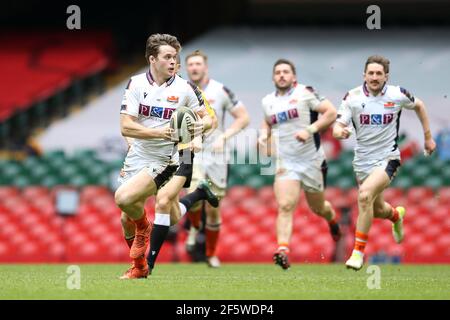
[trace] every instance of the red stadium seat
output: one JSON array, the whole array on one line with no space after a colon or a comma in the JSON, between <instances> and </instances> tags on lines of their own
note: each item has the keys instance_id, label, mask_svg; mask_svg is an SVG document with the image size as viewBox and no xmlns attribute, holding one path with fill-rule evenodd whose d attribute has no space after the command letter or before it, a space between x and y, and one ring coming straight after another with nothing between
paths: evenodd
<instances>
[{"instance_id":1,"label":"red stadium seat","mask_svg":"<svg viewBox=\"0 0 450 320\"><path fill-rule=\"evenodd\" d=\"M407 192L407 199L409 204L416 204L420 203L426 199L431 199L434 195L433 189L428 187L411 187Z\"/></svg>"},{"instance_id":2,"label":"red stadium seat","mask_svg":"<svg viewBox=\"0 0 450 320\"><path fill-rule=\"evenodd\" d=\"M387 188L383 193L385 201L389 203L394 202L398 199L400 199L402 198L404 194L402 189L401 188L389 187L391 188Z\"/></svg>"},{"instance_id":3,"label":"red stadium seat","mask_svg":"<svg viewBox=\"0 0 450 320\"><path fill-rule=\"evenodd\" d=\"M15 188L17 187L4 186L0 186L0 201L4 199L5 199L19 195L19 189Z\"/></svg>"},{"instance_id":4,"label":"red stadium seat","mask_svg":"<svg viewBox=\"0 0 450 320\"><path fill-rule=\"evenodd\" d=\"M68 87L72 80L87 77L108 68L109 58L113 54L112 36L105 33L83 33L76 35L67 33L49 32L34 33L8 32L6 36L0 36L2 46L0 50L0 68L2 72L0 83L2 90L0 96L0 121L6 120L18 111L28 108L34 103L47 98ZM23 78L29 80L24 82Z\"/></svg>"},{"instance_id":5,"label":"red stadium seat","mask_svg":"<svg viewBox=\"0 0 450 320\"><path fill-rule=\"evenodd\" d=\"M254 211L255 209L255 207L260 206L261 202L258 198L254 197L256 198L250 197L252 198L246 198L241 200L240 205L240 206L245 212L250 213Z\"/></svg>"},{"instance_id":6,"label":"red stadium seat","mask_svg":"<svg viewBox=\"0 0 450 320\"><path fill-rule=\"evenodd\" d=\"M416 250L415 255L420 256L424 256L431 257L439 254L438 250L435 244L431 243L423 243L423 244L419 246Z\"/></svg>"},{"instance_id":7,"label":"red stadium seat","mask_svg":"<svg viewBox=\"0 0 450 320\"><path fill-rule=\"evenodd\" d=\"M83 201L94 199L100 196L106 195L110 195L112 193L104 186L97 186L91 185L89 186L84 186L82 190L80 196L80 200Z\"/></svg>"},{"instance_id":8,"label":"red stadium seat","mask_svg":"<svg viewBox=\"0 0 450 320\"><path fill-rule=\"evenodd\" d=\"M450 187L442 187L438 192L438 198L441 204L446 205L450 205Z\"/></svg>"},{"instance_id":9,"label":"red stadium seat","mask_svg":"<svg viewBox=\"0 0 450 320\"><path fill-rule=\"evenodd\" d=\"M61 258L64 256L65 252L65 247L62 243L56 242L50 244L47 250L48 254L52 257L57 257Z\"/></svg>"},{"instance_id":10,"label":"red stadium seat","mask_svg":"<svg viewBox=\"0 0 450 320\"><path fill-rule=\"evenodd\" d=\"M258 190L258 198L264 203L266 203L272 201L275 197L273 186L264 186Z\"/></svg>"},{"instance_id":11,"label":"red stadium seat","mask_svg":"<svg viewBox=\"0 0 450 320\"><path fill-rule=\"evenodd\" d=\"M22 194L23 197L28 200L32 200L36 198L40 198L49 195L49 192L47 188L46 187L38 186L28 186L23 189Z\"/></svg>"},{"instance_id":12,"label":"red stadium seat","mask_svg":"<svg viewBox=\"0 0 450 320\"><path fill-rule=\"evenodd\" d=\"M341 189L337 187L327 187L325 190L325 198L330 201L334 202L336 198L341 198L343 195L342 189Z\"/></svg>"},{"instance_id":13,"label":"red stadium seat","mask_svg":"<svg viewBox=\"0 0 450 320\"><path fill-rule=\"evenodd\" d=\"M349 205L353 205L357 204L358 194L358 190L357 188L353 188L349 190L345 193L345 195L347 199L347 204Z\"/></svg>"},{"instance_id":14,"label":"red stadium seat","mask_svg":"<svg viewBox=\"0 0 450 320\"><path fill-rule=\"evenodd\" d=\"M256 193L254 189L250 187L246 186L234 186L227 192L227 196L234 202L239 202L246 198L253 197Z\"/></svg>"}]
</instances>

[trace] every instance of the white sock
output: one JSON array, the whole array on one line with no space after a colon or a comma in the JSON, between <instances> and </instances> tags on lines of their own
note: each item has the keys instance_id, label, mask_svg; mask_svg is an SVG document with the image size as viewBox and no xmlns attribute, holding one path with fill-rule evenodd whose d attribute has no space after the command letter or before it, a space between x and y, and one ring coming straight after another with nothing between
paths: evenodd
<instances>
[{"instance_id":1,"label":"white sock","mask_svg":"<svg viewBox=\"0 0 450 320\"><path fill-rule=\"evenodd\" d=\"M183 203L179 202L179 206L181 214L181 218L182 217L186 214L187 210L186 206Z\"/></svg>"},{"instance_id":2,"label":"white sock","mask_svg":"<svg viewBox=\"0 0 450 320\"><path fill-rule=\"evenodd\" d=\"M170 214L166 213L155 213L155 217L154 224L157 225L170 226Z\"/></svg>"}]
</instances>

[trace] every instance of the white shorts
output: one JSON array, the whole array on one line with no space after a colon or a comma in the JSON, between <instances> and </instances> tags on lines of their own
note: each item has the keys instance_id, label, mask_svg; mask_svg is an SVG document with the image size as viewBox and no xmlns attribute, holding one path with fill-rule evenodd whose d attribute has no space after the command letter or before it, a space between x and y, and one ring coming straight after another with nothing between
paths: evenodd
<instances>
[{"instance_id":1,"label":"white shorts","mask_svg":"<svg viewBox=\"0 0 450 320\"><path fill-rule=\"evenodd\" d=\"M394 158L389 158L382 160L374 160L369 162L363 163L353 163L354 169L358 184L361 184L375 169L379 168L383 168L386 172L391 181L395 177L401 164L400 162L400 158L396 157Z\"/></svg>"},{"instance_id":2,"label":"white shorts","mask_svg":"<svg viewBox=\"0 0 450 320\"><path fill-rule=\"evenodd\" d=\"M303 190L307 192L323 192L326 185L326 181L327 163L325 157L319 157L306 163L302 162L284 161L278 161L276 179L287 180L298 180L300 183Z\"/></svg>"},{"instance_id":3,"label":"white shorts","mask_svg":"<svg viewBox=\"0 0 450 320\"><path fill-rule=\"evenodd\" d=\"M159 188L167 182L174 174L178 167L178 153L175 158L175 156L166 160L161 158L144 158L137 155L131 148L125 159L123 167L119 175L118 180L120 186L127 181L132 177L144 169L151 176Z\"/></svg>"}]
</instances>

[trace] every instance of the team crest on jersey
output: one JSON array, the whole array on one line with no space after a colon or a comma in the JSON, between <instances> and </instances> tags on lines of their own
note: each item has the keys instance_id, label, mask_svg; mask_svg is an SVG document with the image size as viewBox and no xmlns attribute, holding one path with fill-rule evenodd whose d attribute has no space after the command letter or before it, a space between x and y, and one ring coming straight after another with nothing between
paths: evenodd
<instances>
[{"instance_id":1,"label":"team crest on jersey","mask_svg":"<svg viewBox=\"0 0 450 320\"><path fill-rule=\"evenodd\" d=\"M167 101L173 103L178 103L179 99L179 97L175 96L169 96L168 98L167 96Z\"/></svg>"},{"instance_id":2,"label":"team crest on jersey","mask_svg":"<svg viewBox=\"0 0 450 320\"><path fill-rule=\"evenodd\" d=\"M392 122L394 118L394 114L393 113L390 113L386 114L360 114L360 124L363 125L384 125L388 124Z\"/></svg>"}]
</instances>

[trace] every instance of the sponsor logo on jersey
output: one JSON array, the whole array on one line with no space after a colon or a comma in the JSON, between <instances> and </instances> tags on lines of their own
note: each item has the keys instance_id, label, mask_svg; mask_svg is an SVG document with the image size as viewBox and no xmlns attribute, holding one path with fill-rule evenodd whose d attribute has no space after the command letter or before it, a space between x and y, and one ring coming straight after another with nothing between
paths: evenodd
<instances>
[{"instance_id":1,"label":"sponsor logo on jersey","mask_svg":"<svg viewBox=\"0 0 450 320\"><path fill-rule=\"evenodd\" d=\"M295 108L275 114L270 116L270 123L273 124L282 123L287 121L291 119L297 118L299 117L298 112L299 111Z\"/></svg>"},{"instance_id":2,"label":"sponsor logo on jersey","mask_svg":"<svg viewBox=\"0 0 450 320\"><path fill-rule=\"evenodd\" d=\"M150 117L167 120L171 118L172 114L176 109L177 108L167 108L155 106L150 106L142 105L142 103L139 107L139 114L146 117Z\"/></svg>"},{"instance_id":3,"label":"sponsor logo on jersey","mask_svg":"<svg viewBox=\"0 0 450 320\"><path fill-rule=\"evenodd\" d=\"M169 96L168 98L167 96L167 101L173 103L178 103L179 99L179 97L175 96Z\"/></svg>"},{"instance_id":4,"label":"sponsor logo on jersey","mask_svg":"<svg viewBox=\"0 0 450 320\"><path fill-rule=\"evenodd\" d=\"M150 108L152 107L140 104L139 109L139 114L147 117L150 115Z\"/></svg>"},{"instance_id":5,"label":"sponsor logo on jersey","mask_svg":"<svg viewBox=\"0 0 450 320\"><path fill-rule=\"evenodd\" d=\"M384 104L384 107L387 108L392 108L396 105L395 104L394 102L388 102Z\"/></svg>"},{"instance_id":6,"label":"sponsor logo on jersey","mask_svg":"<svg viewBox=\"0 0 450 320\"><path fill-rule=\"evenodd\" d=\"M377 125L383 124L382 123L382 115L380 114L371 114L371 123Z\"/></svg>"},{"instance_id":7,"label":"sponsor logo on jersey","mask_svg":"<svg viewBox=\"0 0 450 320\"><path fill-rule=\"evenodd\" d=\"M288 113L289 119L296 118L298 118L298 110L296 109L292 109L288 110Z\"/></svg>"},{"instance_id":8,"label":"sponsor logo on jersey","mask_svg":"<svg viewBox=\"0 0 450 320\"><path fill-rule=\"evenodd\" d=\"M297 104L298 102L298 100L297 99L293 99L289 101L289 104Z\"/></svg>"},{"instance_id":9,"label":"sponsor logo on jersey","mask_svg":"<svg viewBox=\"0 0 450 320\"><path fill-rule=\"evenodd\" d=\"M363 125L384 125L388 124L392 122L394 118L394 114L393 113L390 113L386 114L360 114L360 124Z\"/></svg>"}]
</instances>

